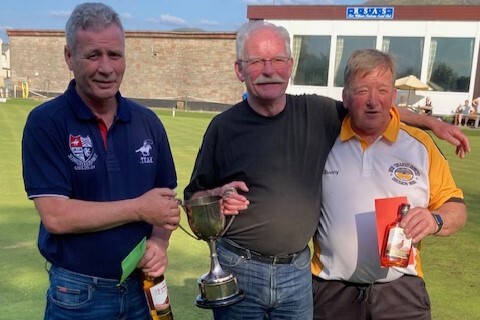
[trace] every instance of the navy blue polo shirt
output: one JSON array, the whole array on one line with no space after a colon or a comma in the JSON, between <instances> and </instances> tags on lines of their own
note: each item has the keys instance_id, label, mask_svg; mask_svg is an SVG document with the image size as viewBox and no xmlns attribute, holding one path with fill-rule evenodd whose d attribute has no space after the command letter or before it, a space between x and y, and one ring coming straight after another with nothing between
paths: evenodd
<instances>
[{"instance_id":1,"label":"navy blue polo shirt","mask_svg":"<svg viewBox=\"0 0 480 320\"><path fill-rule=\"evenodd\" d=\"M159 119L151 110L123 97L118 93L116 97L118 104L117 114L113 124L108 131L105 145L95 116L78 95L75 90L75 81L73 80L64 94L35 108L28 117L24 132L22 146L23 174L26 192L30 199L45 196L57 196L80 200L104 202L135 198L156 187L165 187L173 189L177 186L175 169L169 144L165 130ZM75 272L93 276L116 279L121 277L121 262L143 237L150 235L152 226L143 222L134 222L103 231L77 234L50 234L41 223L37 244L42 255L51 263Z\"/></svg>"}]
</instances>

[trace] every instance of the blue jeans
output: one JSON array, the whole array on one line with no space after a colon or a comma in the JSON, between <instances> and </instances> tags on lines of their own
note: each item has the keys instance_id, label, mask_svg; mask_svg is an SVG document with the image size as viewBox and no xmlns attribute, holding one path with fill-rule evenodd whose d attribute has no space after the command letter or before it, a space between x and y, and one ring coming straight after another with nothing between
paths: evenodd
<instances>
[{"instance_id":1,"label":"blue jeans","mask_svg":"<svg viewBox=\"0 0 480 320\"><path fill-rule=\"evenodd\" d=\"M216 320L225 320L256 319L260 320L271 319L312 320L313 314L312 285L310 263L310 253L308 247L298 255L291 264L277 264L273 265L244 258L224 248L218 243L218 254L220 263L224 269L234 273L237 278L239 286L245 293L245 299L238 303L225 307L212 309Z\"/></svg>"},{"instance_id":2,"label":"blue jeans","mask_svg":"<svg viewBox=\"0 0 480 320\"><path fill-rule=\"evenodd\" d=\"M145 320L150 319L149 311L141 283L139 274L135 272L122 283L121 285L117 286L118 280L93 277L75 273L58 267L52 266L49 272L50 286L47 292L47 301L45 315L45 319L52 320L81 320L99 320L97 319L108 320L118 319L127 320Z\"/></svg>"}]
</instances>

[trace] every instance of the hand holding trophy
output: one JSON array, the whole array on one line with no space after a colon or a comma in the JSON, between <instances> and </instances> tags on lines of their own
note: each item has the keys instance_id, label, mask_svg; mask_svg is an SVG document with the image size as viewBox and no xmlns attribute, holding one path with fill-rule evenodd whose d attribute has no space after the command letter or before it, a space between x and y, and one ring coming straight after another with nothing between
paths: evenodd
<instances>
[{"instance_id":1,"label":"hand holding trophy","mask_svg":"<svg viewBox=\"0 0 480 320\"><path fill-rule=\"evenodd\" d=\"M232 215L227 225L225 214L222 213L223 196L207 196L193 199L186 201L182 206L186 214L190 228L196 237L179 225L181 229L194 238L198 240L202 240L207 241L210 251L211 264L209 273L202 275L198 282L200 293L196 300L196 305L201 308L209 308L222 307L230 305L240 301L244 298L244 293L238 286L236 277L232 274L223 270L219 262L216 247L216 240L224 234L229 228L234 219ZM235 192L234 187L233 190L228 190L225 194L227 197L229 192Z\"/></svg>"}]
</instances>

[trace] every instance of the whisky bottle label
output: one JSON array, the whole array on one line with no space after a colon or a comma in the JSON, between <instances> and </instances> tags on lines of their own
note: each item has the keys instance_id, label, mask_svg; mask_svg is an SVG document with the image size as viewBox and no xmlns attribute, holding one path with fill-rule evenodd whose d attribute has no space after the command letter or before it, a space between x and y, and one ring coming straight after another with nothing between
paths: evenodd
<instances>
[{"instance_id":1,"label":"whisky bottle label","mask_svg":"<svg viewBox=\"0 0 480 320\"><path fill-rule=\"evenodd\" d=\"M166 282L165 280L155 285L149 289L154 305L157 310L160 309L164 309L168 307L169 305L168 292Z\"/></svg>"},{"instance_id":2,"label":"whisky bottle label","mask_svg":"<svg viewBox=\"0 0 480 320\"><path fill-rule=\"evenodd\" d=\"M411 239L409 239L405 236L403 228L395 227L390 230L388 237L386 252L386 255L392 258L408 259L411 247Z\"/></svg>"}]
</instances>

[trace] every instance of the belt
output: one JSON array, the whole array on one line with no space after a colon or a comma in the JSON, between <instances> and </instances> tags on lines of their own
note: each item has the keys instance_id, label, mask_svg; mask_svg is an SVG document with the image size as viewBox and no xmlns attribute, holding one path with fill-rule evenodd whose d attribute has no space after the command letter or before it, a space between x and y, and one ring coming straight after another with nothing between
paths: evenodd
<instances>
[{"instance_id":1,"label":"belt","mask_svg":"<svg viewBox=\"0 0 480 320\"><path fill-rule=\"evenodd\" d=\"M231 240L229 240L222 238L218 238L216 242L226 249L244 258L253 260L261 262L268 264L291 264L299 254L301 252L279 256L274 256L264 255L260 253L241 247L237 244L233 244Z\"/></svg>"}]
</instances>

